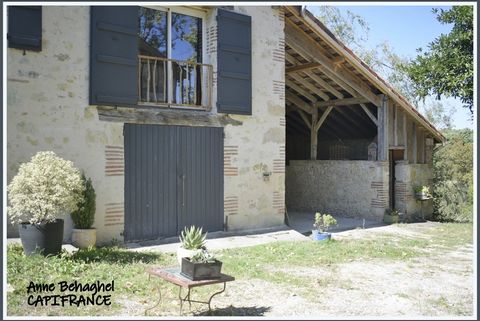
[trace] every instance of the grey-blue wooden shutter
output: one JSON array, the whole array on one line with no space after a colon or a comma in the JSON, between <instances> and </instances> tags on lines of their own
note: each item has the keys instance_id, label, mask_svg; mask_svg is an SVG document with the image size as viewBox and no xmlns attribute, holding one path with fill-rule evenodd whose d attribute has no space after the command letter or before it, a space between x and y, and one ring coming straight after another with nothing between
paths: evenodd
<instances>
[{"instance_id":1,"label":"grey-blue wooden shutter","mask_svg":"<svg viewBox=\"0 0 480 321\"><path fill-rule=\"evenodd\" d=\"M8 6L8 33L7 37L8 41L8 46L11 48L15 48L36 51L41 51L42 47L42 6Z\"/></svg>"},{"instance_id":2,"label":"grey-blue wooden shutter","mask_svg":"<svg viewBox=\"0 0 480 321\"><path fill-rule=\"evenodd\" d=\"M91 33L90 60L90 105L137 106L138 98L138 71L138 7L134 6L91 6L91 24L90 29Z\"/></svg>"},{"instance_id":3,"label":"grey-blue wooden shutter","mask_svg":"<svg viewBox=\"0 0 480 321\"><path fill-rule=\"evenodd\" d=\"M217 20L218 28L217 35L217 108L218 112L223 113L252 115L252 66L251 27L251 17L246 15L226 10L218 9Z\"/></svg>"}]
</instances>

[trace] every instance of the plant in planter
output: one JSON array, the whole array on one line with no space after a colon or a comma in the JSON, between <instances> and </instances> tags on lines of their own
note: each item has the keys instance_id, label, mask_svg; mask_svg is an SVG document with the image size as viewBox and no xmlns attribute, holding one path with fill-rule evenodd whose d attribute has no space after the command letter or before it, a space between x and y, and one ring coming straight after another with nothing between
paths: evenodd
<instances>
[{"instance_id":1,"label":"plant in planter","mask_svg":"<svg viewBox=\"0 0 480 321\"><path fill-rule=\"evenodd\" d=\"M189 227L185 227L182 231L179 237L181 244L177 251L177 259L179 264L182 265L182 258L185 257L191 258L192 257L203 249L205 249L205 244L207 233L203 234L202 232L202 228L193 226Z\"/></svg>"},{"instance_id":2,"label":"plant in planter","mask_svg":"<svg viewBox=\"0 0 480 321\"><path fill-rule=\"evenodd\" d=\"M419 186L415 187L414 192L415 190L415 195L416 199L421 200L427 200L432 198L432 195L431 195L429 186L428 186L422 185L424 186Z\"/></svg>"},{"instance_id":3,"label":"plant in planter","mask_svg":"<svg viewBox=\"0 0 480 321\"><path fill-rule=\"evenodd\" d=\"M383 221L388 224L397 223L399 222L399 212L395 209L386 209L384 214Z\"/></svg>"},{"instance_id":4,"label":"plant in planter","mask_svg":"<svg viewBox=\"0 0 480 321\"><path fill-rule=\"evenodd\" d=\"M337 224L336 220L332 215L328 214L322 214L318 212L315 215L315 221L313 225L314 229L312 231L312 237L313 239L318 241L331 239L331 234L327 232L330 227Z\"/></svg>"},{"instance_id":5,"label":"plant in planter","mask_svg":"<svg viewBox=\"0 0 480 321\"><path fill-rule=\"evenodd\" d=\"M87 179L83 173L82 175L82 181L84 188L80 202L76 205L78 206L77 210L73 211L71 215L74 224L74 228L72 231L72 244L79 248L85 248L96 245L96 229L92 228L96 207L96 195L90 178Z\"/></svg>"},{"instance_id":6,"label":"plant in planter","mask_svg":"<svg viewBox=\"0 0 480 321\"><path fill-rule=\"evenodd\" d=\"M220 278L221 276L221 272L222 262L216 259L214 255L210 253L205 249L204 249L195 254L191 258L185 257L182 258L181 270L181 274L188 278L192 280L200 280Z\"/></svg>"},{"instance_id":7,"label":"plant in planter","mask_svg":"<svg viewBox=\"0 0 480 321\"><path fill-rule=\"evenodd\" d=\"M24 251L28 255L38 251L45 255L52 254L58 254L61 250L64 225L63 216L76 210L84 189L81 179L80 171L75 167L71 161L64 160L53 152L39 152L31 158L29 162L21 164L17 174L8 185L9 206L7 212L12 224L19 224L19 232Z\"/></svg>"}]
</instances>

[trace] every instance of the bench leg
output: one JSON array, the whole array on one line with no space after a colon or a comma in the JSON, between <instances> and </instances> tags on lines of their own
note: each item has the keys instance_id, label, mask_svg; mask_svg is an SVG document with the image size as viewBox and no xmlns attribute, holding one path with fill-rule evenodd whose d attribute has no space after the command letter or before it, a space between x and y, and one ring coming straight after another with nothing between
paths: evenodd
<instances>
[{"instance_id":1,"label":"bench leg","mask_svg":"<svg viewBox=\"0 0 480 321\"><path fill-rule=\"evenodd\" d=\"M211 312L211 302L214 296L215 296L224 292L226 288L226 282L223 283L223 288L222 290L215 293L211 295L211 296L208 301L208 304L209 312Z\"/></svg>"},{"instance_id":2,"label":"bench leg","mask_svg":"<svg viewBox=\"0 0 480 321\"><path fill-rule=\"evenodd\" d=\"M181 291L182 293L182 288L183 287L179 286L179 295L180 305L180 309L179 313L181 317L182 313L183 305L183 302L187 301L189 303L189 307L191 310L191 303L190 296L191 290L192 289L188 288L188 291L185 297L182 297Z\"/></svg>"},{"instance_id":3,"label":"bench leg","mask_svg":"<svg viewBox=\"0 0 480 321\"><path fill-rule=\"evenodd\" d=\"M154 306L149 308L144 311L146 317L148 311L153 309L157 307L161 302L161 290L159 285L157 284L158 297L158 301L157 302Z\"/></svg>"}]
</instances>

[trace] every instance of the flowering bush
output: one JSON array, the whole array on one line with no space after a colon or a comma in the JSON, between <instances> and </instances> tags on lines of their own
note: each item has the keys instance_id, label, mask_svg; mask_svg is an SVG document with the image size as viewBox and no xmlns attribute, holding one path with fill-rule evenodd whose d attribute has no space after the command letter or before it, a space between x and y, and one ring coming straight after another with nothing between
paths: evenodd
<instances>
[{"instance_id":1,"label":"flowering bush","mask_svg":"<svg viewBox=\"0 0 480 321\"><path fill-rule=\"evenodd\" d=\"M60 217L77 209L77 205L81 200L84 189L82 182L80 171L74 167L73 162L65 160L58 156L53 152L38 152L29 162L21 164L18 174L13 178L8 187L8 193L10 204L8 208L8 213L13 224L27 222L34 224L51 222Z\"/></svg>"}]
</instances>

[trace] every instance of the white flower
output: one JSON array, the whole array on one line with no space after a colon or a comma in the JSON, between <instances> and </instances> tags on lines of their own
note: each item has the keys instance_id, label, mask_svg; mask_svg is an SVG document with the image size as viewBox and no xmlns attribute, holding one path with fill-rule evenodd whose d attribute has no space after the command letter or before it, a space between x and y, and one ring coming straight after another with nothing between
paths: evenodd
<instances>
[{"instance_id":1,"label":"white flower","mask_svg":"<svg viewBox=\"0 0 480 321\"><path fill-rule=\"evenodd\" d=\"M84 188L81 178L81 174L71 161L65 160L58 156L54 152L49 151L45 152L39 152L27 163L21 164L17 175L13 178L8 187L8 193L10 204L8 208L8 213L13 224L17 223L28 222L32 224L42 223L54 221L57 218L73 211L77 208L77 204L81 199Z\"/></svg>"}]
</instances>

